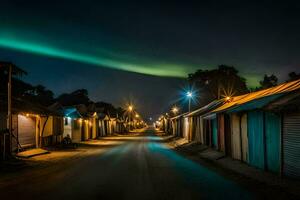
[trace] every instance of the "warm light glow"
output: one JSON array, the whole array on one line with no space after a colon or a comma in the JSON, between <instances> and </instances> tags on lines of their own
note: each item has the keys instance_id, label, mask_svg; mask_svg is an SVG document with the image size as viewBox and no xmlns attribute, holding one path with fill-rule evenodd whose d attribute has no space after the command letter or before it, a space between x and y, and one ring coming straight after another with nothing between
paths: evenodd
<instances>
[{"instance_id":1,"label":"warm light glow","mask_svg":"<svg viewBox=\"0 0 300 200\"><path fill-rule=\"evenodd\" d=\"M133 106L130 105L128 108L129 111L131 112L133 110Z\"/></svg>"},{"instance_id":2,"label":"warm light glow","mask_svg":"<svg viewBox=\"0 0 300 200\"><path fill-rule=\"evenodd\" d=\"M177 107L173 107L172 110L173 113L176 114L178 113L179 109Z\"/></svg>"},{"instance_id":3,"label":"warm light glow","mask_svg":"<svg viewBox=\"0 0 300 200\"><path fill-rule=\"evenodd\" d=\"M232 99L230 98L232 97L228 96L224 99L228 102Z\"/></svg>"},{"instance_id":4,"label":"warm light glow","mask_svg":"<svg viewBox=\"0 0 300 200\"><path fill-rule=\"evenodd\" d=\"M134 116L137 118L139 118L139 115L137 114Z\"/></svg>"}]
</instances>

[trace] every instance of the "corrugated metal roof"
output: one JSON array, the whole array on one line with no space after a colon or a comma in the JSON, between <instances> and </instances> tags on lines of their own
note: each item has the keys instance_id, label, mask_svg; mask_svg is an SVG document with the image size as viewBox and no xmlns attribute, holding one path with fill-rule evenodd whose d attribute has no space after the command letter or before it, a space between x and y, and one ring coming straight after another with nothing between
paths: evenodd
<instances>
[{"instance_id":1,"label":"corrugated metal roof","mask_svg":"<svg viewBox=\"0 0 300 200\"><path fill-rule=\"evenodd\" d=\"M223 99L219 100L215 100L210 103L207 105L202 107L187 114L186 115L187 117L192 116L203 114L210 111L210 110L214 109L219 106L225 103L225 100Z\"/></svg>"},{"instance_id":2,"label":"corrugated metal roof","mask_svg":"<svg viewBox=\"0 0 300 200\"><path fill-rule=\"evenodd\" d=\"M185 113L183 113L174 117L170 118L170 120L178 119L179 118L189 113L187 112Z\"/></svg>"},{"instance_id":3,"label":"corrugated metal roof","mask_svg":"<svg viewBox=\"0 0 300 200\"><path fill-rule=\"evenodd\" d=\"M278 97L280 96L279 94L283 94L300 89L300 80L290 82L286 83L270 88L263 90L262 90L239 96L233 97L230 102L226 103L223 105L212 111L213 112L222 112L227 110L244 104L249 102L273 95L277 95L273 97L275 98L278 94ZM268 100L273 99L270 97L271 98L266 100Z\"/></svg>"}]
</instances>

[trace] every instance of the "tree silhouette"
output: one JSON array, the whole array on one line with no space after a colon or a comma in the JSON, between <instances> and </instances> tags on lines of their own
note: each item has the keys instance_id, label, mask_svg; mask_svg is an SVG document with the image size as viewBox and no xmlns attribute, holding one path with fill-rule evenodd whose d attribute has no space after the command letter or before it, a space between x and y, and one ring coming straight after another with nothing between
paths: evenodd
<instances>
[{"instance_id":1,"label":"tree silhouette","mask_svg":"<svg viewBox=\"0 0 300 200\"><path fill-rule=\"evenodd\" d=\"M189 74L188 78L190 85L198 90L198 100L200 105L204 105L216 99L220 99L229 96L238 95L243 94L248 92L246 84L246 80L238 74L238 70L237 70L232 66L223 65L219 65L217 69L209 70L199 70L192 74Z\"/></svg>"},{"instance_id":2,"label":"tree silhouette","mask_svg":"<svg viewBox=\"0 0 300 200\"><path fill-rule=\"evenodd\" d=\"M260 87L257 89L265 89L276 86L278 83L278 79L274 74L270 75L271 76L265 74L263 79L264 80L260 81Z\"/></svg>"},{"instance_id":3,"label":"tree silhouette","mask_svg":"<svg viewBox=\"0 0 300 200\"><path fill-rule=\"evenodd\" d=\"M289 77L287 81L290 82L288 81L293 81L299 79L300 79L300 73L297 74L296 72L290 72L288 75Z\"/></svg>"},{"instance_id":4,"label":"tree silhouette","mask_svg":"<svg viewBox=\"0 0 300 200\"><path fill-rule=\"evenodd\" d=\"M69 93L65 93L60 95L56 100L57 101L62 105L65 106L77 105L81 104L88 105L90 102L90 100L88 96L88 91L85 89L79 89Z\"/></svg>"}]
</instances>

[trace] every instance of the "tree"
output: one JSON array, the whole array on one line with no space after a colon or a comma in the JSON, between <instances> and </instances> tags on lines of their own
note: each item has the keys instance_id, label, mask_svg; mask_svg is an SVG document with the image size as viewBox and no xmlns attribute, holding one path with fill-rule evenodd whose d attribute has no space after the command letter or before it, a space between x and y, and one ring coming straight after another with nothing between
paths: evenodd
<instances>
[{"instance_id":1,"label":"tree","mask_svg":"<svg viewBox=\"0 0 300 200\"><path fill-rule=\"evenodd\" d=\"M278 78L273 74L269 76L265 74L263 79L264 80L260 81L260 87L257 89L265 89L276 86L278 83Z\"/></svg>"},{"instance_id":2,"label":"tree","mask_svg":"<svg viewBox=\"0 0 300 200\"><path fill-rule=\"evenodd\" d=\"M23 95L24 97L24 99L28 100L34 103L37 103L44 106L49 106L54 103L54 93L50 90L46 89L46 87L42 85L38 85L36 86L32 86L31 90L29 90Z\"/></svg>"},{"instance_id":3,"label":"tree","mask_svg":"<svg viewBox=\"0 0 300 200\"><path fill-rule=\"evenodd\" d=\"M287 81L287 82L296 80L300 79L300 73L297 74L296 72L290 72L288 75L289 77Z\"/></svg>"},{"instance_id":4,"label":"tree","mask_svg":"<svg viewBox=\"0 0 300 200\"><path fill-rule=\"evenodd\" d=\"M197 70L194 74L189 74L188 79L190 85L194 87L198 91L199 95L198 96L198 100L200 105L204 105L216 99L220 99L229 96L238 95L243 94L248 92L246 84L246 80L238 74L238 70L236 70L233 66L221 65L216 69L210 70Z\"/></svg>"},{"instance_id":5,"label":"tree","mask_svg":"<svg viewBox=\"0 0 300 200\"><path fill-rule=\"evenodd\" d=\"M71 93L66 93L62 94L56 99L61 105L66 106L77 105L82 104L87 105L91 102L88 96L88 91L85 89L78 89Z\"/></svg>"},{"instance_id":6,"label":"tree","mask_svg":"<svg viewBox=\"0 0 300 200\"><path fill-rule=\"evenodd\" d=\"M112 117L122 116L125 111L121 108L120 107L116 108L111 104L110 103L102 102L97 102L96 104L95 102L96 109L97 111L102 112L111 116Z\"/></svg>"}]
</instances>

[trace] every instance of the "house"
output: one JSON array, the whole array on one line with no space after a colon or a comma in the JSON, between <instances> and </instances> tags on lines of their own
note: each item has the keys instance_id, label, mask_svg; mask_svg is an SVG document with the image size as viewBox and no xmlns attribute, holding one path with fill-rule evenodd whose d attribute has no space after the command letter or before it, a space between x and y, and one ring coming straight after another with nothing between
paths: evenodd
<instances>
[{"instance_id":1,"label":"house","mask_svg":"<svg viewBox=\"0 0 300 200\"><path fill-rule=\"evenodd\" d=\"M216 136L217 134L216 120L216 116L207 116L205 117L206 114L220 106L224 104L224 100L215 100L207 105L188 113L184 116L185 120L185 124L189 124L190 125L185 125L186 136L189 141L194 141L198 142L202 144L213 146L215 147L218 146L218 141Z\"/></svg>"},{"instance_id":2,"label":"house","mask_svg":"<svg viewBox=\"0 0 300 200\"><path fill-rule=\"evenodd\" d=\"M285 166L287 167L284 173L289 175L289 171L296 176L300 174L297 162L291 165L291 161L284 157L288 155L296 161L299 157L298 148L294 149L297 140L295 139L300 133L297 129L293 124L300 124L299 118L297 118L297 111L291 114L283 108L286 106L296 106L296 100L288 100L290 96L298 96L300 91L300 80L282 84L271 88L231 98L224 104L210 112L208 116L215 116L217 132L217 142L222 141L223 148L218 149L224 151L230 156L235 159L243 161L252 166L265 170L271 171L275 173L281 173ZM287 151L287 154L284 153L284 147ZM294 137L288 137L290 133ZM286 138L285 147L283 144ZM222 136L225 140L221 140ZM221 144L216 144L220 147ZM286 159L286 164L283 163ZM292 120L292 126L290 123ZM281 99L286 99L285 101Z\"/></svg>"},{"instance_id":3,"label":"house","mask_svg":"<svg viewBox=\"0 0 300 200\"><path fill-rule=\"evenodd\" d=\"M188 113L184 113L179 115L178 115L174 117L170 118L172 130L172 135L178 137L183 137L184 125L184 116Z\"/></svg>"},{"instance_id":4,"label":"house","mask_svg":"<svg viewBox=\"0 0 300 200\"><path fill-rule=\"evenodd\" d=\"M13 126L11 142L12 146L12 151L17 151L29 148L37 148L49 145L60 143L62 139L63 131L63 117L61 113L55 112L47 108L37 105L31 103L17 98L13 98L12 103L12 128ZM1 103L0 114L1 125L0 129L2 130L7 128L7 101L5 96L2 96L0 100ZM1 139L1 149L5 148L4 147L4 142L2 137ZM10 140L6 141L7 145Z\"/></svg>"},{"instance_id":5,"label":"house","mask_svg":"<svg viewBox=\"0 0 300 200\"><path fill-rule=\"evenodd\" d=\"M78 108L72 107L66 107L63 109L64 117L64 132L63 137L67 137L68 136L71 138L73 143L77 143L81 142L82 134L82 128L83 120L81 115L77 109Z\"/></svg>"},{"instance_id":6,"label":"house","mask_svg":"<svg viewBox=\"0 0 300 200\"><path fill-rule=\"evenodd\" d=\"M123 119L119 118L117 118L116 123L116 128L115 132L118 133L125 133L125 121Z\"/></svg>"}]
</instances>

